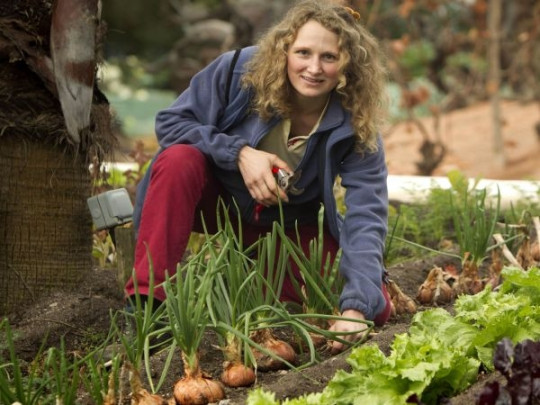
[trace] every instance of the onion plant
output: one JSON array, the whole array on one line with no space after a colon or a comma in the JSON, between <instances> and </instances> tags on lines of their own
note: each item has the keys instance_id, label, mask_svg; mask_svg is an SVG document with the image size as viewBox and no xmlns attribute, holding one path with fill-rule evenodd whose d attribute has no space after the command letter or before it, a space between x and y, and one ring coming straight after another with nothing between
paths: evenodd
<instances>
[{"instance_id":1,"label":"onion plant","mask_svg":"<svg viewBox=\"0 0 540 405\"><path fill-rule=\"evenodd\" d=\"M253 368L255 361L249 349L249 326L245 321L245 310L250 299L249 289L255 273L249 274L244 267L231 267L224 272L217 273L213 284L212 292L207 297L207 303L212 327L217 333L224 356L224 368L221 379L224 384L231 387L248 386L254 383L256 376Z\"/></svg>"},{"instance_id":2,"label":"onion plant","mask_svg":"<svg viewBox=\"0 0 540 405\"><path fill-rule=\"evenodd\" d=\"M21 363L18 358L15 350L15 346L11 329L7 319L3 319L0 323L0 336L2 335L9 357L6 362L0 357L1 362L0 365L0 403L5 404L12 404L18 402L22 404L29 405L38 404L46 397L50 379L46 376L42 376L36 362L32 362L27 369ZM42 345L36 357L40 357L43 352L44 346Z\"/></svg>"},{"instance_id":3,"label":"onion plant","mask_svg":"<svg viewBox=\"0 0 540 405\"><path fill-rule=\"evenodd\" d=\"M318 214L318 237L310 241L308 254L302 248L300 231L296 228L296 241L291 240L285 233L283 227L277 226L278 233L283 241L286 250L299 269L303 283L299 283L294 275L290 273L290 278L302 302L302 315L295 315L296 320L304 319L303 327L310 331L310 337L316 347L320 347L326 344L328 340L336 340L349 345L349 342L341 338L339 334L328 331L328 327L337 319L341 318L339 311L339 297L345 283L339 272L339 266L341 255L341 248L333 260L329 253L324 258L324 207L321 207ZM368 336L369 332L373 327L373 323L369 321L350 319L359 323L359 330L365 330L365 324L369 328L363 336Z\"/></svg>"},{"instance_id":4,"label":"onion plant","mask_svg":"<svg viewBox=\"0 0 540 405\"><path fill-rule=\"evenodd\" d=\"M289 322L283 320L290 316L280 300L288 259L274 224L272 231L261 237L253 244L246 247L244 243L240 215L237 216L237 233L234 227L227 207L221 202L217 211L218 225L218 234L222 245L227 241L231 241L226 250L227 268L217 276L212 298L209 302L214 328L221 338L226 361L223 377L228 384L237 384L248 385L255 377L245 368L253 366L260 370L266 370L287 367L293 367L296 357L295 351L288 343L276 338L271 329L284 326L280 321Z\"/></svg>"},{"instance_id":5,"label":"onion plant","mask_svg":"<svg viewBox=\"0 0 540 405\"><path fill-rule=\"evenodd\" d=\"M113 367L110 373L106 371L100 361L95 359L95 352L91 352L84 357L73 358L67 354L63 340L59 347L52 347L43 353L44 345L40 349L35 358L28 367L24 367L17 358L12 334L8 322L5 320L0 323L0 333L4 338L10 358L8 363L0 362L0 403L5 404L19 403L24 404L54 404L59 405L77 403L82 387L93 403L108 405L122 403L116 400L115 391L116 379L118 372L119 356L113 360ZM110 379L112 384L107 384Z\"/></svg>"},{"instance_id":6,"label":"onion plant","mask_svg":"<svg viewBox=\"0 0 540 405\"><path fill-rule=\"evenodd\" d=\"M316 239L312 239L309 244L309 253L306 254L302 248L300 231L296 228L296 243L286 236L282 227L279 232L284 241L287 250L298 267L304 284L298 283L295 277L291 273L291 279L302 301L304 313L313 314L335 314L339 312L339 296L344 284L344 280L339 274L339 266L341 255L341 248L337 254L333 261L329 252L325 258L323 258L324 248L324 230L323 226L324 216L324 209L322 206L318 215L318 234Z\"/></svg>"},{"instance_id":7,"label":"onion plant","mask_svg":"<svg viewBox=\"0 0 540 405\"><path fill-rule=\"evenodd\" d=\"M488 207L486 203L486 189L474 190L471 197L469 189L465 188L462 192L461 199L457 201L454 195L451 199L452 215L454 228L462 262L462 270L457 282L454 286L457 294L467 293L472 294L479 292L484 286L478 275L478 268L493 247L492 238L498 219L500 211L500 192L498 193L496 207Z\"/></svg>"},{"instance_id":8,"label":"onion plant","mask_svg":"<svg viewBox=\"0 0 540 405\"><path fill-rule=\"evenodd\" d=\"M388 279L387 282L386 287L391 300L392 306L391 315L394 316L406 313L416 313L417 308L412 298L405 294L394 280L390 279L387 274ZM397 233L403 230L400 219L401 219L401 211L395 216L395 220L385 240L385 248L383 254L383 263L386 267L392 259L391 257L394 251L392 248L397 237Z\"/></svg>"},{"instance_id":9,"label":"onion plant","mask_svg":"<svg viewBox=\"0 0 540 405\"><path fill-rule=\"evenodd\" d=\"M284 245L284 240L277 231L281 226L278 222L274 222L271 232L259 239L260 243L253 245L252 249L256 248L256 260L252 270L255 274L250 285L251 309L247 309L245 315L245 322L249 325L252 350L256 360L257 368L263 371L280 369L287 367L293 367L296 362L296 353L290 344L276 336L275 331L286 326L292 327L294 332L301 335L305 334L305 330L299 327L299 323L293 321L284 305L280 301L284 279L287 275L288 255Z\"/></svg>"},{"instance_id":10,"label":"onion plant","mask_svg":"<svg viewBox=\"0 0 540 405\"><path fill-rule=\"evenodd\" d=\"M47 350L45 362L45 373L49 375L50 379L50 389L56 400L56 405L68 404L72 404L76 402L78 387L79 389L80 377L79 369L83 363L80 359L73 361L66 356L65 346L62 340L60 348L52 347Z\"/></svg>"},{"instance_id":11,"label":"onion plant","mask_svg":"<svg viewBox=\"0 0 540 405\"><path fill-rule=\"evenodd\" d=\"M98 357L97 361L93 355L88 355L81 369L81 381L86 393L93 403L107 405L123 404L122 395L119 389L119 377L121 365L121 356L115 356L110 362L106 368Z\"/></svg>"},{"instance_id":12,"label":"onion plant","mask_svg":"<svg viewBox=\"0 0 540 405\"><path fill-rule=\"evenodd\" d=\"M217 272L213 281L212 290L206 297L208 309L212 327L217 333L224 356L224 368L221 379L224 384L231 387L248 386L254 383L256 376L253 368L255 361L248 346L249 326L245 321L244 315L246 310L253 307L251 303L254 297L251 290L252 280L257 274L249 270L254 266L254 261L237 246L241 243L241 233L238 240L231 230L229 221L216 235L219 248L214 248L214 244L210 241L207 231L205 235L209 243L209 252L210 260L216 260L220 249L229 249L225 253L227 264L222 271Z\"/></svg>"},{"instance_id":13,"label":"onion plant","mask_svg":"<svg viewBox=\"0 0 540 405\"><path fill-rule=\"evenodd\" d=\"M174 396L177 402L183 404L200 404L216 402L226 397L222 385L205 374L200 367L198 349L207 329L209 318L206 298L210 292L213 279L218 271L223 271L223 257L227 248L227 242L217 258L210 258L209 262L205 263L204 248L183 266L178 265L177 272L173 277L167 276L164 286L166 293L166 308L174 341L181 351L184 371L183 377L174 384Z\"/></svg>"},{"instance_id":14,"label":"onion plant","mask_svg":"<svg viewBox=\"0 0 540 405\"><path fill-rule=\"evenodd\" d=\"M403 236L403 232L404 228L402 224L404 222L401 220L402 216L402 211L397 212L396 209L390 206L390 211L395 212L394 216L389 214L388 220L390 231L387 236L385 242L385 248L383 254L383 263L387 266L395 259L397 258L396 251L397 249L394 248L394 244L397 240L395 237L399 235ZM390 228L390 221L395 218L392 226Z\"/></svg>"},{"instance_id":15,"label":"onion plant","mask_svg":"<svg viewBox=\"0 0 540 405\"><path fill-rule=\"evenodd\" d=\"M509 211L505 212L504 224L500 224L503 229L502 233L497 233L493 235L500 250L494 250L504 256L512 266L524 269L527 269L537 264L540 260L539 238L540 230L540 222L539 217L535 216L528 210L524 210L518 215L512 206ZM494 273L495 281L498 277Z\"/></svg>"},{"instance_id":16,"label":"onion plant","mask_svg":"<svg viewBox=\"0 0 540 405\"><path fill-rule=\"evenodd\" d=\"M124 367L128 369L132 396L132 404L162 404L166 401L159 396L151 393L143 387L140 373L143 365L143 359L150 357L151 344L154 339L165 334L169 328L163 324L164 305L155 305L154 294L154 287L153 264L148 252L149 268L149 289L148 294L145 298L139 294L136 277L133 277L135 285L135 294L130 309L123 312L124 324L122 328L113 317L112 324L120 341L125 359ZM151 385L153 379L149 378Z\"/></svg>"},{"instance_id":17,"label":"onion plant","mask_svg":"<svg viewBox=\"0 0 540 405\"><path fill-rule=\"evenodd\" d=\"M529 213L527 220L525 221L520 229L522 236L522 240L516 254L516 258L522 268L528 269L537 265L538 260L540 257L538 247L538 234L540 226L540 221L538 217L533 217L531 218Z\"/></svg>"},{"instance_id":18,"label":"onion plant","mask_svg":"<svg viewBox=\"0 0 540 405\"><path fill-rule=\"evenodd\" d=\"M540 263L540 217L538 216L534 216L533 221L536 237L534 241L531 246L531 254L533 258L536 262Z\"/></svg>"}]
</instances>

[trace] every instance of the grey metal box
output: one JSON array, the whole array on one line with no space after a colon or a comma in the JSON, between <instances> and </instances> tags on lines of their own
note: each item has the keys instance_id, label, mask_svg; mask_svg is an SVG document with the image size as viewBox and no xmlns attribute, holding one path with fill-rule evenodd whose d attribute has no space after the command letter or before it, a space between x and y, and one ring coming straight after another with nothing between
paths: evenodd
<instances>
[{"instance_id":1,"label":"grey metal box","mask_svg":"<svg viewBox=\"0 0 540 405\"><path fill-rule=\"evenodd\" d=\"M120 189L111 190L89 198L87 203L91 213L96 230L100 230L114 227L132 221L133 207L128 193L125 188L118 188Z\"/></svg>"}]
</instances>

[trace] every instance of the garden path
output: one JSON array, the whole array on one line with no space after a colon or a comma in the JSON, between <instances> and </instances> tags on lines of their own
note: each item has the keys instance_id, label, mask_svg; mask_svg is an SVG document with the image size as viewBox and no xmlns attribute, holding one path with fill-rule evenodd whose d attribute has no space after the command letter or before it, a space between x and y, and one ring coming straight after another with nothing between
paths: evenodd
<instances>
[{"instance_id":1,"label":"garden path","mask_svg":"<svg viewBox=\"0 0 540 405\"><path fill-rule=\"evenodd\" d=\"M490 103L486 102L450 112L441 116L439 127L440 139L447 149L446 155L432 175L443 176L454 168L468 176L489 179L522 180L540 180L540 165L538 161L540 150L540 103L523 103L516 101L502 101L501 106L502 124L502 134L504 145L504 157L505 163L501 165L494 151L492 111ZM401 175L413 175L417 173L415 163L421 160L419 148L423 140L422 134L417 127L408 123L401 123L385 132L385 146L390 174ZM432 141L437 140L434 126L435 120L431 117L419 120L425 127Z\"/></svg>"}]
</instances>

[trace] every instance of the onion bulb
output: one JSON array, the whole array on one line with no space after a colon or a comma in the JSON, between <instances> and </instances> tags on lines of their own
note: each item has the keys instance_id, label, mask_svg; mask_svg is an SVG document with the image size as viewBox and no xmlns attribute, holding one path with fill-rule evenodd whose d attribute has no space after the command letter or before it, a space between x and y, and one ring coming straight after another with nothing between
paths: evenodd
<instances>
[{"instance_id":1,"label":"onion bulb","mask_svg":"<svg viewBox=\"0 0 540 405\"><path fill-rule=\"evenodd\" d=\"M536 261L536 262L540 262L540 245L538 240L535 241L535 242L531 244L531 249L530 247L531 255L532 259Z\"/></svg>"},{"instance_id":2,"label":"onion bulb","mask_svg":"<svg viewBox=\"0 0 540 405\"><path fill-rule=\"evenodd\" d=\"M312 332L308 332L310 338L312 342L315 349L325 348L327 346L328 340L326 337L318 333Z\"/></svg>"},{"instance_id":3,"label":"onion bulb","mask_svg":"<svg viewBox=\"0 0 540 405\"><path fill-rule=\"evenodd\" d=\"M540 262L540 219L537 215L533 218L534 228L535 226L536 239L531 244L530 250L532 259L536 261L536 262Z\"/></svg>"},{"instance_id":4,"label":"onion bulb","mask_svg":"<svg viewBox=\"0 0 540 405\"><path fill-rule=\"evenodd\" d=\"M103 398L103 405L116 405L117 403L116 392L115 375L114 371L109 374L108 383L108 389L107 393Z\"/></svg>"},{"instance_id":5,"label":"onion bulb","mask_svg":"<svg viewBox=\"0 0 540 405\"><path fill-rule=\"evenodd\" d=\"M500 284L500 275L503 268L502 253L501 249L493 249L491 252L491 264L489 265L488 272L489 276L485 281L486 285L490 284L493 289Z\"/></svg>"},{"instance_id":6,"label":"onion bulb","mask_svg":"<svg viewBox=\"0 0 540 405\"><path fill-rule=\"evenodd\" d=\"M225 398L225 392L221 383L210 378L201 375L194 377L184 377L176 382L173 390L174 398L178 404L187 405L205 405L209 403L219 402L221 400Z\"/></svg>"},{"instance_id":7,"label":"onion bulb","mask_svg":"<svg viewBox=\"0 0 540 405\"><path fill-rule=\"evenodd\" d=\"M535 261L533 257L533 253L531 244L528 238L525 238L522 243L516 254L516 259L523 269L528 269L535 265Z\"/></svg>"},{"instance_id":8,"label":"onion bulb","mask_svg":"<svg viewBox=\"0 0 540 405\"><path fill-rule=\"evenodd\" d=\"M417 298L418 301L423 304L441 304L450 302L453 298L453 292L452 287L448 284L444 278L444 272L442 268L435 266L429 273L426 279L418 289Z\"/></svg>"},{"instance_id":9,"label":"onion bulb","mask_svg":"<svg viewBox=\"0 0 540 405\"><path fill-rule=\"evenodd\" d=\"M253 369L239 362L228 362L228 361L224 363L224 370L221 376L221 381L226 385L230 387L242 387L251 386L255 382L256 378L255 373Z\"/></svg>"},{"instance_id":10,"label":"onion bulb","mask_svg":"<svg viewBox=\"0 0 540 405\"><path fill-rule=\"evenodd\" d=\"M320 332L314 331L307 331L308 336L314 349L321 350L325 351L328 347L329 340ZM321 318L314 317L312 318L306 318L305 322L318 329L322 329L327 330L333 324L334 320L331 319L327 320L321 320ZM302 340L299 345L292 346L296 351L297 347L300 351L306 351L310 350L309 342ZM308 313L306 310L304 313Z\"/></svg>"},{"instance_id":11,"label":"onion bulb","mask_svg":"<svg viewBox=\"0 0 540 405\"><path fill-rule=\"evenodd\" d=\"M130 383L132 391L131 405L167 405L169 402L159 395L152 394L143 388L139 371L130 364L129 363L128 368L130 372ZM108 395L104 399L104 403L110 403L111 400L115 401L114 390L111 384L114 384L114 379L109 379L109 390Z\"/></svg>"},{"instance_id":12,"label":"onion bulb","mask_svg":"<svg viewBox=\"0 0 540 405\"><path fill-rule=\"evenodd\" d=\"M253 352L256 362L257 368L263 371L276 370L286 368L285 361L292 364L296 363L296 353L292 347L286 342L279 339L275 338L269 329L262 329L255 332L252 336L252 340L260 345L269 352L273 353L281 359L275 358L264 352L254 349Z\"/></svg>"},{"instance_id":13,"label":"onion bulb","mask_svg":"<svg viewBox=\"0 0 540 405\"><path fill-rule=\"evenodd\" d=\"M462 271L457 281L453 286L454 292L456 296L462 294L475 294L483 290L484 286L484 282L479 278L478 269L477 265L469 260L466 260L463 265Z\"/></svg>"},{"instance_id":14,"label":"onion bulb","mask_svg":"<svg viewBox=\"0 0 540 405\"><path fill-rule=\"evenodd\" d=\"M170 405L174 404L174 398L168 401L159 395L153 394L144 389L137 393L137 395L133 395L132 404L141 405Z\"/></svg>"},{"instance_id":15,"label":"onion bulb","mask_svg":"<svg viewBox=\"0 0 540 405\"><path fill-rule=\"evenodd\" d=\"M328 347L328 339L324 335L319 332L311 331L307 331L312 344L315 349L321 349L326 350ZM307 323L318 329L322 329L326 330L330 328L335 321L334 319L323 319L319 317L312 317L304 319ZM312 313L315 311L309 310L305 305L303 309L305 314ZM300 346L304 350L309 350L309 346L305 343ZM335 309L333 315L340 316L339 310Z\"/></svg>"},{"instance_id":16,"label":"onion bulb","mask_svg":"<svg viewBox=\"0 0 540 405\"><path fill-rule=\"evenodd\" d=\"M393 315L400 315L406 313L415 313L417 309L415 302L401 290L397 283L392 280L388 280L387 289L390 296L393 308Z\"/></svg>"}]
</instances>

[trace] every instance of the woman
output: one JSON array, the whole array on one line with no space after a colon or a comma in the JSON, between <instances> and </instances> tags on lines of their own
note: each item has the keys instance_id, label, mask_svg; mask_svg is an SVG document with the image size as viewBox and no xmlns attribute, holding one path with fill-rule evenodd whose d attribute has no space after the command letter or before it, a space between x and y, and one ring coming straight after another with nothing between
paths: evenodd
<instances>
[{"instance_id":1,"label":"woman","mask_svg":"<svg viewBox=\"0 0 540 405\"><path fill-rule=\"evenodd\" d=\"M147 246L152 258L156 284L162 282L167 269L175 269L185 251L191 231L201 231L201 212L210 230L216 215L216 203L219 196L230 202L234 199L240 210L244 239L249 243L271 229L272 222L278 219L278 200L282 201L290 236L294 235L293 222L300 224L304 250L317 234L317 215L322 201L325 207L325 252L335 254L341 246L343 252L339 269L346 282L339 301L342 318L368 319L382 325L388 318L391 304L384 286L382 257L387 228L387 171L380 138L377 133L381 112L385 71L382 65L377 43L359 22L359 15L351 10L328 2L310 0L299 3L253 47L223 54L194 77L189 86L170 107L157 113L156 132L161 148L139 189L135 220L138 231L135 259L136 276L139 292L148 293L148 275ZM363 336L358 323L339 318L331 329L350 342ZM293 192L287 193L276 184L273 168L300 175ZM347 211L343 219L337 212L332 186L338 174L346 190L345 199ZM295 299L291 282L284 286L283 299ZM125 288L128 296L135 292L131 279ZM344 345L337 341L333 343L333 351L344 350ZM155 297L164 300L164 291L156 289Z\"/></svg>"}]
</instances>

